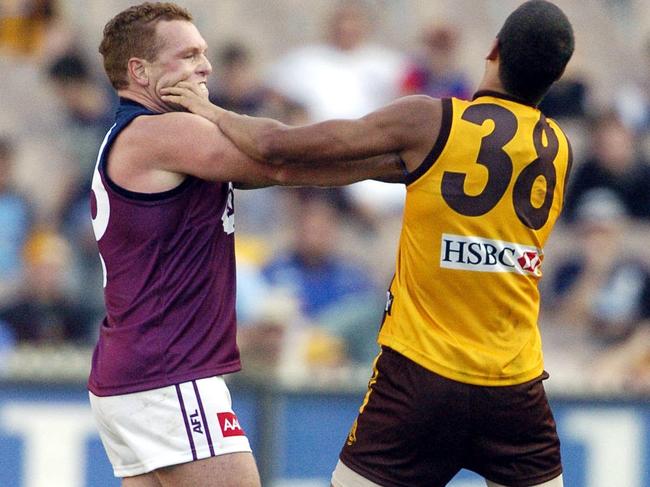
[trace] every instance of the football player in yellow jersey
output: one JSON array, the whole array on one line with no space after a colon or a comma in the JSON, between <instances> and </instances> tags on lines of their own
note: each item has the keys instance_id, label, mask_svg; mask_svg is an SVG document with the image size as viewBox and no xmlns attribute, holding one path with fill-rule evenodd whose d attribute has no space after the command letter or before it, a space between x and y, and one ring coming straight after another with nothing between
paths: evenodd
<instances>
[{"instance_id":1,"label":"football player in yellow jersey","mask_svg":"<svg viewBox=\"0 0 650 487\"><path fill-rule=\"evenodd\" d=\"M571 163L570 144L559 126L535 108L550 87L562 74L575 46L571 24L559 7L545 0L530 0L509 15L488 52L483 80L472 101L411 96L403 98L358 120L334 120L302 127L288 127L272 120L240 116L209 104L187 84L167 89L165 100L182 106L213 121L239 148L254 158L282 166L369 157L392 152L401 156L407 195L395 276L390 286L384 319L378 340L383 349L376 361L369 387L332 477L333 486L437 487L446 485L462 467L485 476L488 486L526 487L531 486L559 487L563 485L559 441L542 382L546 377L537 322L539 306L538 284L545 243L563 205L564 190Z\"/></svg>"}]
</instances>

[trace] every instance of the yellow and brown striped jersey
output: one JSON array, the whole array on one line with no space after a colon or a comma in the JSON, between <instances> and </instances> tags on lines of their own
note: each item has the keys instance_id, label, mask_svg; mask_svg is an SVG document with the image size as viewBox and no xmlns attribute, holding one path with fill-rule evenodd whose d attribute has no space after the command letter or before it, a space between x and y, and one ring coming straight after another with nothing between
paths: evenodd
<instances>
[{"instance_id":1,"label":"yellow and brown striped jersey","mask_svg":"<svg viewBox=\"0 0 650 487\"><path fill-rule=\"evenodd\" d=\"M541 343L537 322L540 299L538 289L544 245L563 205L564 190L571 163L571 150L566 136L555 122L547 118L537 109L496 93L479 91L473 101L443 99L443 121L440 134L432 150L420 167L408 176L406 201L395 275L390 287L385 319L379 335L379 343L395 350L435 373L462 382L481 385L507 385L521 383L539 376L543 370Z\"/></svg>"}]
</instances>

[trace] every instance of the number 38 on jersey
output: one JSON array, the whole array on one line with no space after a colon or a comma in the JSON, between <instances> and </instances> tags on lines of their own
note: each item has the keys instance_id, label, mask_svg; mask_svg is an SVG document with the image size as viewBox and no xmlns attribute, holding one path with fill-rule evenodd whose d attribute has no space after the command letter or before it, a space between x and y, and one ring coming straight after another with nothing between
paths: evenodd
<instances>
[{"instance_id":1,"label":"number 38 on jersey","mask_svg":"<svg viewBox=\"0 0 650 487\"><path fill-rule=\"evenodd\" d=\"M554 165L560 146L557 134L543 115L530 128L530 133L521 133L527 128L521 126L515 113L501 105L487 103L469 105L460 118L484 130L485 134L481 137L476 159L463 165L464 172L449 169L442 174L441 193L446 204L459 214L467 216L480 216L486 214L505 198L510 198L514 212L520 221L529 228L537 230L544 226L548 220L553 203L557 177L557 171ZM522 167L516 167L511 155L532 139L534 149L531 153L530 163ZM474 187L467 183L471 178L482 181Z\"/></svg>"}]
</instances>

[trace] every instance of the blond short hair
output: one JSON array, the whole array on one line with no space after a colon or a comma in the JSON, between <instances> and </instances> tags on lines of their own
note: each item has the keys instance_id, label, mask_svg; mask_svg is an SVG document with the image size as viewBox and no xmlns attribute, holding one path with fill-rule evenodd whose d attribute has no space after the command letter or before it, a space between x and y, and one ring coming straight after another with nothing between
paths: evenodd
<instances>
[{"instance_id":1,"label":"blond short hair","mask_svg":"<svg viewBox=\"0 0 650 487\"><path fill-rule=\"evenodd\" d=\"M127 66L128 60L133 57L138 57L150 61L154 61L161 46L155 34L156 25L160 21L181 20L192 21L192 16L187 10L173 3L167 2L160 2L156 3L146 2L139 5L133 6L119 13L108 22L104 28L102 40L99 47L99 51L103 57L104 68L113 87L117 90L128 87Z\"/></svg>"}]
</instances>

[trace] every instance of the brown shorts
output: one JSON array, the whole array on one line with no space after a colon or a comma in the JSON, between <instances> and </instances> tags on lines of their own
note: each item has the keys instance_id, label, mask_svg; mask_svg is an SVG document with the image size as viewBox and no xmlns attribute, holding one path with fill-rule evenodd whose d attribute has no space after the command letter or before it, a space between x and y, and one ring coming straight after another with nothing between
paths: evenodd
<instances>
[{"instance_id":1,"label":"brown shorts","mask_svg":"<svg viewBox=\"0 0 650 487\"><path fill-rule=\"evenodd\" d=\"M554 420L546 396L542 381L548 377L546 373L534 380L514 386L487 387L465 384L439 376L385 346L378 360L360 413L354 423L340 457L344 464L367 479L386 487L443 487L463 468L473 471L491 481L512 487L527 487L549 481L562 473L559 441Z\"/></svg>"}]
</instances>

